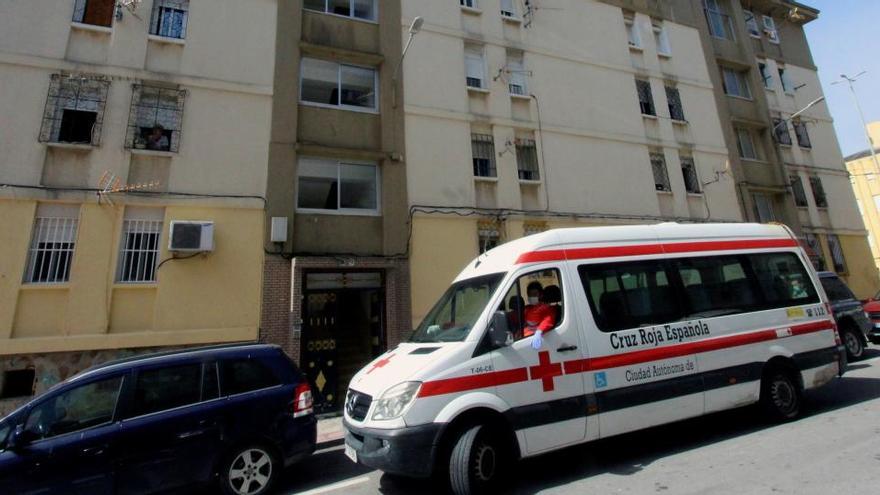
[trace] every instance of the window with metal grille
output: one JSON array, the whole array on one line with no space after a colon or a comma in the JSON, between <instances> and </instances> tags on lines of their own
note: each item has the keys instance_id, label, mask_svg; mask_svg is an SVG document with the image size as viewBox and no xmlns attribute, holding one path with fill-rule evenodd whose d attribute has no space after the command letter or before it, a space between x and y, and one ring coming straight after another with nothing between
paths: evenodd
<instances>
[{"instance_id":1,"label":"window with metal grille","mask_svg":"<svg viewBox=\"0 0 880 495\"><path fill-rule=\"evenodd\" d=\"M805 233L804 236L806 243L809 249L808 255L817 271L822 271L826 270L826 264L819 237L815 234L811 233Z\"/></svg>"},{"instance_id":2,"label":"window with metal grille","mask_svg":"<svg viewBox=\"0 0 880 495\"><path fill-rule=\"evenodd\" d=\"M472 133L471 138L474 176L481 177L496 177L496 172L495 152L493 136L492 135Z\"/></svg>"},{"instance_id":3,"label":"window with metal grille","mask_svg":"<svg viewBox=\"0 0 880 495\"><path fill-rule=\"evenodd\" d=\"M807 130L807 126L805 122L799 121L797 122L793 122L793 125L797 139L799 147L808 149L812 148L810 138Z\"/></svg>"},{"instance_id":4,"label":"window with metal grille","mask_svg":"<svg viewBox=\"0 0 880 495\"><path fill-rule=\"evenodd\" d=\"M686 121L679 90L675 87L671 86L666 86L665 88L670 116L671 119L678 121Z\"/></svg>"},{"instance_id":5,"label":"window with metal grille","mask_svg":"<svg viewBox=\"0 0 880 495\"><path fill-rule=\"evenodd\" d=\"M498 246L501 238L499 229L497 225L493 223L480 223L478 226L478 250L480 254L482 254Z\"/></svg>"},{"instance_id":6,"label":"window with metal grille","mask_svg":"<svg viewBox=\"0 0 880 495\"><path fill-rule=\"evenodd\" d=\"M170 38L182 39L186 38L186 31L188 16L189 4L189 0L155 0L152 11L149 34Z\"/></svg>"},{"instance_id":7,"label":"window with metal grille","mask_svg":"<svg viewBox=\"0 0 880 495\"><path fill-rule=\"evenodd\" d=\"M158 259L164 212L162 209L144 208L136 208L128 207L125 213L120 244L120 250L116 281L122 283L147 283L156 281L155 271Z\"/></svg>"},{"instance_id":8,"label":"window with metal grille","mask_svg":"<svg viewBox=\"0 0 880 495\"><path fill-rule=\"evenodd\" d=\"M483 89L485 87L484 83L485 77L485 66L482 47L475 45L466 45L464 54L466 75L466 85L471 88Z\"/></svg>"},{"instance_id":9,"label":"window with metal grille","mask_svg":"<svg viewBox=\"0 0 880 495\"><path fill-rule=\"evenodd\" d=\"M653 99L650 82L645 80L636 79L636 85L639 101L641 113L644 115L649 115L656 116L656 112Z\"/></svg>"},{"instance_id":10,"label":"window with metal grille","mask_svg":"<svg viewBox=\"0 0 880 495\"><path fill-rule=\"evenodd\" d=\"M116 0L76 0L74 7L73 21L84 24L108 27L112 26Z\"/></svg>"},{"instance_id":11,"label":"window with metal grille","mask_svg":"<svg viewBox=\"0 0 880 495\"><path fill-rule=\"evenodd\" d=\"M804 187L801 179L799 175L794 174L789 176L791 186L795 201L797 207L807 207L808 203Z\"/></svg>"},{"instance_id":12,"label":"window with metal grille","mask_svg":"<svg viewBox=\"0 0 880 495\"><path fill-rule=\"evenodd\" d=\"M811 176L809 179L816 206L820 208L827 208L828 206L826 195L821 180L818 176Z\"/></svg>"},{"instance_id":13,"label":"window with metal grille","mask_svg":"<svg viewBox=\"0 0 880 495\"><path fill-rule=\"evenodd\" d=\"M724 11L718 0L703 0L703 6L707 21L710 33L713 37L730 40L735 40L732 19Z\"/></svg>"},{"instance_id":14,"label":"window with metal grille","mask_svg":"<svg viewBox=\"0 0 880 495\"><path fill-rule=\"evenodd\" d=\"M41 142L88 144L97 147L100 143L104 111L110 82L102 76L89 75L52 74L39 137Z\"/></svg>"},{"instance_id":15,"label":"window with metal grille","mask_svg":"<svg viewBox=\"0 0 880 495\"><path fill-rule=\"evenodd\" d=\"M536 143L534 139L516 139L516 154L519 180L528 180L535 181L540 180L538 157Z\"/></svg>"},{"instance_id":16,"label":"window with metal grille","mask_svg":"<svg viewBox=\"0 0 880 495\"><path fill-rule=\"evenodd\" d=\"M63 283L68 281L73 258L78 222L78 206L41 204L37 208L27 266L23 282L28 283Z\"/></svg>"},{"instance_id":17,"label":"window with metal grille","mask_svg":"<svg viewBox=\"0 0 880 495\"><path fill-rule=\"evenodd\" d=\"M652 152L650 155L650 159L655 185L655 189L658 191L671 191L665 157L662 152Z\"/></svg>"},{"instance_id":18,"label":"window with metal grille","mask_svg":"<svg viewBox=\"0 0 880 495\"><path fill-rule=\"evenodd\" d=\"M722 76L723 87L726 95L750 99L752 98L750 87L748 81L748 73L743 71L739 71L726 67L722 67Z\"/></svg>"},{"instance_id":19,"label":"window with metal grille","mask_svg":"<svg viewBox=\"0 0 880 495\"><path fill-rule=\"evenodd\" d=\"M791 146L792 144L791 136L789 130L788 123L786 120L778 118L773 118L774 131L774 135L776 142L782 145Z\"/></svg>"},{"instance_id":20,"label":"window with metal grille","mask_svg":"<svg viewBox=\"0 0 880 495\"><path fill-rule=\"evenodd\" d=\"M692 157L681 157L681 165L685 186L687 192L697 194L701 193L701 186L696 169L695 163Z\"/></svg>"},{"instance_id":21,"label":"window with metal grille","mask_svg":"<svg viewBox=\"0 0 880 495\"><path fill-rule=\"evenodd\" d=\"M180 143L183 111L186 91L178 89L138 84L133 84L132 89L132 98L125 147L130 148L172 152L178 152Z\"/></svg>"},{"instance_id":22,"label":"window with metal grille","mask_svg":"<svg viewBox=\"0 0 880 495\"><path fill-rule=\"evenodd\" d=\"M838 235L834 234L828 234L827 237L828 246L831 253L835 273L843 274L847 273L847 267L842 247Z\"/></svg>"}]
</instances>

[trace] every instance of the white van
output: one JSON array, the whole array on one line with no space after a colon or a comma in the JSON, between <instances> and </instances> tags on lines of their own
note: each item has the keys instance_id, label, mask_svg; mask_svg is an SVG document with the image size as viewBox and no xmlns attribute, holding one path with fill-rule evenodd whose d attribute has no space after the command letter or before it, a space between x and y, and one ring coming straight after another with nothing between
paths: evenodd
<instances>
[{"instance_id":1,"label":"white van","mask_svg":"<svg viewBox=\"0 0 880 495\"><path fill-rule=\"evenodd\" d=\"M493 487L503 469L515 460L617 434L758 402L776 419L789 421L800 414L802 391L828 383L845 368L845 355L819 279L793 234L785 226L744 224L686 225L654 225L554 230L509 242L475 259L461 272L409 340L366 366L352 379L345 403L346 455L366 466L405 476L422 477L447 470L454 493L479 493ZM529 287L543 299L524 305ZM544 326L543 336L529 335L537 323ZM541 314L542 322L525 321L528 314Z\"/></svg>"}]
</instances>

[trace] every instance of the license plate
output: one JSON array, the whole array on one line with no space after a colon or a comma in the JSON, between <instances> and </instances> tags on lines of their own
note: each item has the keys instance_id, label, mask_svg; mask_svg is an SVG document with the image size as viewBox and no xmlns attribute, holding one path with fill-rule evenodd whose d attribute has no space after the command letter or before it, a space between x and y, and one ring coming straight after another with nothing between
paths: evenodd
<instances>
[{"instance_id":1,"label":"license plate","mask_svg":"<svg viewBox=\"0 0 880 495\"><path fill-rule=\"evenodd\" d=\"M345 455L354 462L357 463L357 454L354 448L347 444L345 444L344 451Z\"/></svg>"}]
</instances>

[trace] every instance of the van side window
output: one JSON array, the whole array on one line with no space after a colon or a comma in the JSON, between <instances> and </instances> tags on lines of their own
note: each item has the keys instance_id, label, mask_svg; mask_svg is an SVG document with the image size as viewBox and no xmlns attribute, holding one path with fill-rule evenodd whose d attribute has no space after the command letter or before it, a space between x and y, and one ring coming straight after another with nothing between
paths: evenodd
<instances>
[{"instance_id":1,"label":"van side window","mask_svg":"<svg viewBox=\"0 0 880 495\"><path fill-rule=\"evenodd\" d=\"M24 426L25 430L33 434L35 439L42 439L86 429L110 423L113 419L123 380L123 376L117 376L73 388L40 403L30 412Z\"/></svg>"},{"instance_id":2,"label":"van side window","mask_svg":"<svg viewBox=\"0 0 880 495\"><path fill-rule=\"evenodd\" d=\"M769 306L776 308L815 303L819 302L818 295L802 263L796 255L791 253L778 253L774 254L748 255L750 262L757 278L765 300Z\"/></svg>"},{"instance_id":3,"label":"van side window","mask_svg":"<svg viewBox=\"0 0 880 495\"><path fill-rule=\"evenodd\" d=\"M747 260L740 256L718 256L714 257L691 258L674 260L673 264L682 280L688 312L687 318L710 317L738 313L752 309L758 305L760 301L754 286L747 273Z\"/></svg>"},{"instance_id":4,"label":"van side window","mask_svg":"<svg viewBox=\"0 0 880 495\"><path fill-rule=\"evenodd\" d=\"M519 277L513 284L505 296L498 310L506 313L508 320L509 327L517 340L529 336L532 332L526 331L529 326L536 328L543 322L551 324L553 329L563 321L563 296L560 272L556 269L547 269L529 273ZM529 287L534 294L539 294L536 300L530 300Z\"/></svg>"},{"instance_id":5,"label":"van side window","mask_svg":"<svg viewBox=\"0 0 880 495\"><path fill-rule=\"evenodd\" d=\"M178 366L140 371L137 378L132 416L138 416L198 403L200 398L202 375L202 364L188 364Z\"/></svg>"},{"instance_id":6,"label":"van side window","mask_svg":"<svg viewBox=\"0 0 880 495\"><path fill-rule=\"evenodd\" d=\"M223 395L233 395L263 389L277 385L281 383L272 370L259 360L251 359L239 359L235 360L220 361L221 390Z\"/></svg>"},{"instance_id":7,"label":"van side window","mask_svg":"<svg viewBox=\"0 0 880 495\"><path fill-rule=\"evenodd\" d=\"M581 265L578 269L596 323L601 331L610 332L642 326L656 325L679 320L683 314L665 264L660 260L591 265Z\"/></svg>"}]
</instances>

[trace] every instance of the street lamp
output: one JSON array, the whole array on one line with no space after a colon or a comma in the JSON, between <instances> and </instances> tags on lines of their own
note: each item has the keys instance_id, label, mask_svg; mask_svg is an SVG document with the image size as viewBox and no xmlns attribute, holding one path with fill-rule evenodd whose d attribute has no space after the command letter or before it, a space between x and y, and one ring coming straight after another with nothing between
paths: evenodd
<instances>
[{"instance_id":1,"label":"street lamp","mask_svg":"<svg viewBox=\"0 0 880 495\"><path fill-rule=\"evenodd\" d=\"M877 168L880 169L880 164L877 157L874 144L869 132L868 131L866 122L856 93L852 84L862 76L866 74L866 71L863 71L852 78L842 73L840 77L844 81L835 81L830 84L835 85L845 82L848 84L852 94L852 97L858 111L869 146L869 150L872 157Z\"/></svg>"},{"instance_id":2,"label":"street lamp","mask_svg":"<svg viewBox=\"0 0 880 495\"><path fill-rule=\"evenodd\" d=\"M397 108L397 79L404 59L416 34L420 32L424 23L424 17L418 16L413 19L408 31L409 36L401 56L394 70L392 78L392 107Z\"/></svg>"},{"instance_id":3,"label":"street lamp","mask_svg":"<svg viewBox=\"0 0 880 495\"><path fill-rule=\"evenodd\" d=\"M811 102L806 106L800 110L796 112L787 118L783 119L773 127L773 133L775 136L776 131L782 124L792 120L801 115L814 106L821 102L825 100L825 96L821 96Z\"/></svg>"}]
</instances>

